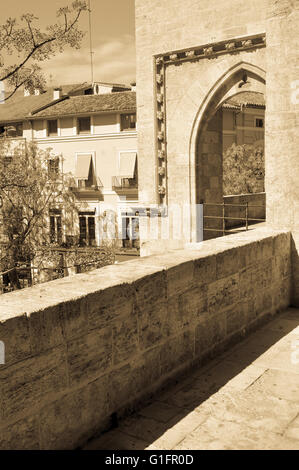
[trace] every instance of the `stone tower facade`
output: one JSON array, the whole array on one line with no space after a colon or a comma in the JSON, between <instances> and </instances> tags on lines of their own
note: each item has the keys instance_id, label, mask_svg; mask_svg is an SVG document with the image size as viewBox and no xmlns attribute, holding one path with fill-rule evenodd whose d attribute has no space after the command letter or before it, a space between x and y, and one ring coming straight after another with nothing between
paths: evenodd
<instances>
[{"instance_id":1,"label":"stone tower facade","mask_svg":"<svg viewBox=\"0 0 299 470\"><path fill-rule=\"evenodd\" d=\"M299 241L299 157L298 122L299 86L298 52L299 0L253 0L247 3L240 0L221 1L217 0L151 0L136 0L137 87L140 202L146 205L157 204L165 208L166 215L173 205L188 208L189 218L182 237L161 237L162 218L158 220L155 238L145 225L140 228L143 254L161 251L168 247L180 247L187 243L198 241L198 203L220 200L222 195L220 135L221 116L219 110L224 101L240 92L240 83L246 78L242 91L253 91L266 95L265 157L266 164L267 224L274 228L291 229L293 236L294 303L299 303L299 263L298 259Z\"/></svg>"}]
</instances>

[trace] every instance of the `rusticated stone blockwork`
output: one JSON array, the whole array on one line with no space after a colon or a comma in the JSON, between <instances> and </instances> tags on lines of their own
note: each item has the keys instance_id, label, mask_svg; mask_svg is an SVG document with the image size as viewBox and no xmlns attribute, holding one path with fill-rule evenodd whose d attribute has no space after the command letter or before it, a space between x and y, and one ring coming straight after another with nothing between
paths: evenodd
<instances>
[{"instance_id":1,"label":"rusticated stone blockwork","mask_svg":"<svg viewBox=\"0 0 299 470\"><path fill-rule=\"evenodd\" d=\"M192 249L142 258L73 277L58 280L3 296L0 309L0 340L5 343L6 363L0 366L0 449L71 449L84 444L88 439L109 426L113 412L121 415L149 396L169 380L190 367L199 365L205 358L213 356L267 317L288 306L290 302L291 241L289 232L256 231L231 236L197 245Z\"/></svg>"}]
</instances>

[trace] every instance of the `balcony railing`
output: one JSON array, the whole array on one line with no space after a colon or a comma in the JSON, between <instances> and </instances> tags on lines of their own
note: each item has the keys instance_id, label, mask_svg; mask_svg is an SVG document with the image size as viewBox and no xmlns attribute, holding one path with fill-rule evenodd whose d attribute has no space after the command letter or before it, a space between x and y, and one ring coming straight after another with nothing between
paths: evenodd
<instances>
[{"instance_id":1,"label":"balcony railing","mask_svg":"<svg viewBox=\"0 0 299 470\"><path fill-rule=\"evenodd\" d=\"M221 233L223 236L230 233L234 233L242 231L248 231L249 224L254 223L264 222L266 221L265 217L254 217L250 214L250 210L255 209L260 209L265 213L265 205L250 204L247 202L243 204L233 204L222 202L224 203L203 203L203 219L204 223L203 230L208 231ZM240 217L231 216L227 215L226 209L230 208L236 208L240 209L243 213ZM230 221L234 221L238 222L238 226L234 228L228 228L226 224ZM206 226L206 222L209 221L218 221L217 227ZM207 215L207 208L212 208L217 214L212 214L210 210L208 215Z\"/></svg>"},{"instance_id":2,"label":"balcony railing","mask_svg":"<svg viewBox=\"0 0 299 470\"><path fill-rule=\"evenodd\" d=\"M124 178L117 176L113 176L112 179L112 188L115 190L124 190L122 191L131 190L135 190L135 192L138 188L138 179L136 178Z\"/></svg>"},{"instance_id":3,"label":"balcony railing","mask_svg":"<svg viewBox=\"0 0 299 470\"><path fill-rule=\"evenodd\" d=\"M88 184L88 182L84 180L79 180L77 184L72 184L69 188L72 192L76 194L77 197L98 197L101 193L102 195L102 190L103 186L101 182L97 182L96 184Z\"/></svg>"}]
</instances>

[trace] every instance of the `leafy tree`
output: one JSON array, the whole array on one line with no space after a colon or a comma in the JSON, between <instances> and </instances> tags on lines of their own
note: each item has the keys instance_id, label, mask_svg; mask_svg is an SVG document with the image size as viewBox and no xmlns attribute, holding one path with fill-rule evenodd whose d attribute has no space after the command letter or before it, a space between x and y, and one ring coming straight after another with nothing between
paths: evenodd
<instances>
[{"instance_id":1,"label":"leafy tree","mask_svg":"<svg viewBox=\"0 0 299 470\"><path fill-rule=\"evenodd\" d=\"M63 52L66 46L78 49L84 34L78 27L80 16L88 9L85 1L76 0L69 6L61 8L57 11L57 23L47 26L45 31L41 31L36 25L37 16L28 13L21 16L21 24L18 24L16 19L12 18L7 19L5 23L0 26L0 79L4 84L6 88L11 90L6 99L9 99L21 86L25 86L31 93L36 89L43 89L46 82L39 63L51 58L58 53ZM14 60L17 56L17 61L9 65L5 65L4 60L5 56L12 56Z\"/></svg>"},{"instance_id":2,"label":"leafy tree","mask_svg":"<svg viewBox=\"0 0 299 470\"><path fill-rule=\"evenodd\" d=\"M115 263L115 241L108 241L100 247L79 248L79 237L76 233L78 215L75 195L69 188L74 185L73 175L60 173L59 166L50 164L57 158L52 153L52 149L42 150L33 142L22 141L21 143L8 138L1 138L0 144L0 272L6 272L13 290L21 287L19 278L20 266L33 264L37 269L35 276L35 281L50 280L54 277L60 277L69 272L63 266L74 267L73 272L82 272ZM52 240L49 219L51 209L61 212L61 226L63 224L67 242L63 242L63 237Z\"/></svg>"},{"instance_id":3,"label":"leafy tree","mask_svg":"<svg viewBox=\"0 0 299 470\"><path fill-rule=\"evenodd\" d=\"M223 156L223 189L224 195L232 195L264 192L264 178L265 174L264 155L264 151L261 146L257 147L253 145L243 144L245 145L236 145L234 142L231 147L227 149Z\"/></svg>"},{"instance_id":4,"label":"leafy tree","mask_svg":"<svg viewBox=\"0 0 299 470\"><path fill-rule=\"evenodd\" d=\"M0 211L1 223L0 268L1 272L17 267L19 263L31 262L34 258L38 249L43 246L48 249L50 243L49 226L49 209L53 207L63 209L67 214L71 215L75 207L74 194L68 190L70 176L61 174L58 169L54 174L50 171L48 165L53 156L50 148L45 151L38 148L35 143L23 141L19 144L9 139L2 138L0 145L0 199L1 207ZM17 270L13 270L8 273L10 281L14 288L20 288Z\"/></svg>"}]
</instances>

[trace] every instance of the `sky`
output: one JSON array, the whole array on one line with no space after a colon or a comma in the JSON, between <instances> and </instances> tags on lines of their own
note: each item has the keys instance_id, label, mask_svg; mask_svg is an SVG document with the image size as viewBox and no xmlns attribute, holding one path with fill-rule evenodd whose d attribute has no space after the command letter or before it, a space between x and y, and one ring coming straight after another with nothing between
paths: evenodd
<instances>
[{"instance_id":1,"label":"sky","mask_svg":"<svg viewBox=\"0 0 299 470\"><path fill-rule=\"evenodd\" d=\"M91 0L92 33L94 72L94 81L100 81L129 84L135 80L135 35L134 12L134 0ZM80 28L87 33L82 43L80 50L69 48L49 61L45 61L42 65L49 85L79 83L91 80L89 37L88 29L89 25L88 13L86 11L80 21ZM25 13L32 13L39 18L37 22L41 29L50 24L56 22L56 12L58 8L71 4L73 0L53 0L49 1L41 0L0 0L1 12L1 24L9 17L18 18Z\"/></svg>"}]
</instances>

